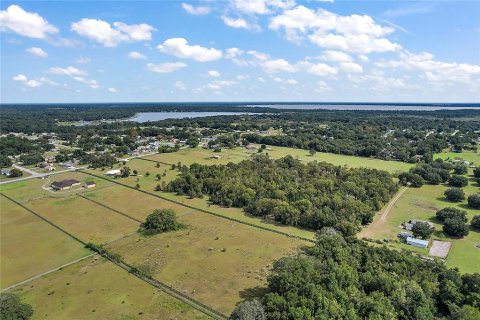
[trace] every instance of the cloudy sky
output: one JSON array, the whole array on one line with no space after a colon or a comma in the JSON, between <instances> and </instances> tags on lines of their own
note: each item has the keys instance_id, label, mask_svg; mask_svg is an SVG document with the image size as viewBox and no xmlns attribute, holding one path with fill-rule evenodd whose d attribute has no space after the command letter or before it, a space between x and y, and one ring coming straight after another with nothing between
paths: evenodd
<instances>
[{"instance_id":1,"label":"cloudy sky","mask_svg":"<svg viewBox=\"0 0 480 320\"><path fill-rule=\"evenodd\" d=\"M0 5L1 57L1 102L8 102L223 101L279 101L480 102L480 1L408 1L258 0L202 1L194 2L168 1L3 1Z\"/></svg>"}]
</instances>

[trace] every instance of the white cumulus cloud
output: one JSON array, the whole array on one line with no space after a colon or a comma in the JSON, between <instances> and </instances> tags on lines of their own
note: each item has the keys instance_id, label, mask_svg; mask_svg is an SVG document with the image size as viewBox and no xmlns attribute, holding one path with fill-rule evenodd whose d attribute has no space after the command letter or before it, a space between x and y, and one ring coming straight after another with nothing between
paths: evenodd
<instances>
[{"instance_id":1,"label":"white cumulus cloud","mask_svg":"<svg viewBox=\"0 0 480 320\"><path fill-rule=\"evenodd\" d=\"M105 21L96 19L84 18L71 24L71 30L83 36L99 43L106 47L115 47L122 42L135 42L151 40L153 31L156 29L146 23L128 25L121 22L114 22L113 25Z\"/></svg>"},{"instance_id":2,"label":"white cumulus cloud","mask_svg":"<svg viewBox=\"0 0 480 320\"><path fill-rule=\"evenodd\" d=\"M26 51L33 55L44 58L48 57L47 51L46 53L42 48L36 47L32 47L27 49L26 50Z\"/></svg>"},{"instance_id":3,"label":"white cumulus cloud","mask_svg":"<svg viewBox=\"0 0 480 320\"><path fill-rule=\"evenodd\" d=\"M146 59L146 56L141 53L136 51L133 51L128 54L128 55L129 58L134 59Z\"/></svg>"},{"instance_id":4,"label":"white cumulus cloud","mask_svg":"<svg viewBox=\"0 0 480 320\"><path fill-rule=\"evenodd\" d=\"M12 31L20 35L32 38L45 39L50 34L56 34L59 32L57 28L42 17L39 14L25 11L23 8L17 5L11 5L5 10L0 11L0 31Z\"/></svg>"},{"instance_id":5,"label":"white cumulus cloud","mask_svg":"<svg viewBox=\"0 0 480 320\"><path fill-rule=\"evenodd\" d=\"M219 72L215 70L210 70L207 72L209 76L214 77L220 77L220 72Z\"/></svg>"},{"instance_id":6,"label":"white cumulus cloud","mask_svg":"<svg viewBox=\"0 0 480 320\"><path fill-rule=\"evenodd\" d=\"M59 67L53 67L49 69L49 72L53 74L59 75L74 76L84 76L87 74L86 71L79 69L75 67L70 66L65 68Z\"/></svg>"},{"instance_id":7,"label":"white cumulus cloud","mask_svg":"<svg viewBox=\"0 0 480 320\"><path fill-rule=\"evenodd\" d=\"M251 24L248 22L243 18L233 18L225 16L222 16L222 19L225 24L226 25L233 28L242 29L254 29L259 30L259 26L255 24Z\"/></svg>"},{"instance_id":8,"label":"white cumulus cloud","mask_svg":"<svg viewBox=\"0 0 480 320\"><path fill-rule=\"evenodd\" d=\"M163 63L157 64L149 63L148 62L147 67L150 71L160 73L170 73L179 69L183 68L187 66L187 64L180 62L166 62L168 63Z\"/></svg>"},{"instance_id":9,"label":"white cumulus cloud","mask_svg":"<svg viewBox=\"0 0 480 320\"><path fill-rule=\"evenodd\" d=\"M211 9L209 7L203 6L198 6L196 7L190 4L186 3L182 3L182 8L190 14L195 15L205 15L209 13L210 13Z\"/></svg>"},{"instance_id":10,"label":"white cumulus cloud","mask_svg":"<svg viewBox=\"0 0 480 320\"><path fill-rule=\"evenodd\" d=\"M118 91L116 88L110 87L109 86L108 91L112 93L117 93Z\"/></svg>"},{"instance_id":11,"label":"white cumulus cloud","mask_svg":"<svg viewBox=\"0 0 480 320\"><path fill-rule=\"evenodd\" d=\"M214 48L208 48L197 45L189 45L187 40L183 38L172 38L167 40L161 45L156 46L161 52L175 56L181 58L188 59L192 59L201 62L206 62L220 59L222 56L222 52Z\"/></svg>"}]
</instances>

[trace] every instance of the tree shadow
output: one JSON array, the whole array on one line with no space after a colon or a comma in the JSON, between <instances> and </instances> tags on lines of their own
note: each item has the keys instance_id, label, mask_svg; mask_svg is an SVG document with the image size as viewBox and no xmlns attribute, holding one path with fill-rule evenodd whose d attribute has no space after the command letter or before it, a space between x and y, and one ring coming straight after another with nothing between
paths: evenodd
<instances>
[{"instance_id":1,"label":"tree shadow","mask_svg":"<svg viewBox=\"0 0 480 320\"><path fill-rule=\"evenodd\" d=\"M268 293L268 289L267 287L263 287L257 286L253 288L248 288L240 291L239 293L240 297L244 300L250 300L256 298L260 298L264 296L264 295Z\"/></svg>"}]
</instances>

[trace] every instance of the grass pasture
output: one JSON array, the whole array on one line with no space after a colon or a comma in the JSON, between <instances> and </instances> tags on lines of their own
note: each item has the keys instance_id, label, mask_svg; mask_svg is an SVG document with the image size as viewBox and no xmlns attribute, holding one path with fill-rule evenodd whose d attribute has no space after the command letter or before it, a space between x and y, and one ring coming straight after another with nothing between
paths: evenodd
<instances>
[{"instance_id":1,"label":"grass pasture","mask_svg":"<svg viewBox=\"0 0 480 320\"><path fill-rule=\"evenodd\" d=\"M480 165L480 153L469 150L464 150L464 151L460 153L452 152L449 150L445 150L445 151L441 153L435 154L434 158L440 158L444 160L450 160L461 159L469 162L476 165Z\"/></svg>"},{"instance_id":2,"label":"grass pasture","mask_svg":"<svg viewBox=\"0 0 480 320\"><path fill-rule=\"evenodd\" d=\"M49 176L51 178L41 179L37 178L0 185L0 191L10 197L18 201L25 201L31 199L43 197L47 196L52 197L66 197L78 193L95 190L108 186L109 182L80 172L72 171ZM63 180L64 179L75 179L83 183L89 181L93 181L96 183L96 187L92 189L86 189L82 187L74 187L76 189L60 191L52 191L44 190L41 186L50 186L55 181Z\"/></svg>"},{"instance_id":3,"label":"grass pasture","mask_svg":"<svg viewBox=\"0 0 480 320\"><path fill-rule=\"evenodd\" d=\"M308 150L294 148L273 146L267 146L268 150L264 151L273 158L276 159L289 155L297 157L306 162L315 161L323 161L337 165L352 167L363 167L379 169L388 171L392 173L406 171L414 165L397 161L386 161L377 159L318 152L313 156L310 155ZM144 157L147 159L158 161L163 161L167 163L175 164L179 161L183 164L189 165L193 163L197 163L210 165L217 164L226 164L230 162L238 162L250 158L252 154L256 154L258 151L251 151L242 147L238 147L234 149L222 149L221 153L216 153L212 150L197 148L186 148L174 153L160 154ZM213 154L222 156L220 159L211 159Z\"/></svg>"},{"instance_id":4,"label":"grass pasture","mask_svg":"<svg viewBox=\"0 0 480 320\"><path fill-rule=\"evenodd\" d=\"M32 305L34 312L32 320L41 319L123 319L127 320L142 319L210 319L210 318L182 302L151 286L102 258L96 259L91 258L53 273L14 289L12 292L19 295L22 300Z\"/></svg>"},{"instance_id":5,"label":"grass pasture","mask_svg":"<svg viewBox=\"0 0 480 320\"><path fill-rule=\"evenodd\" d=\"M138 223L110 210L78 196L73 196L65 198L44 198L30 201L24 204L24 205L50 221L86 242L102 243L114 240L136 231L139 225Z\"/></svg>"},{"instance_id":6,"label":"grass pasture","mask_svg":"<svg viewBox=\"0 0 480 320\"><path fill-rule=\"evenodd\" d=\"M81 244L13 202L1 196L0 227L1 231L0 236L1 283L0 287L5 288L13 284L27 279L54 268L75 260L90 253L90 251L84 248Z\"/></svg>"},{"instance_id":7,"label":"grass pasture","mask_svg":"<svg viewBox=\"0 0 480 320\"><path fill-rule=\"evenodd\" d=\"M464 203L453 203L446 200L443 194L447 187L443 185L425 185L420 188L410 188L404 193L390 210L386 219L381 223L378 214L375 218L374 222L360 233L358 237L367 237L375 239L384 239L397 240L397 234L401 231L400 227L401 223L413 219L425 220L433 223L436 229L432 239L452 242L452 246L446 261L447 265L451 267L457 267L464 273L480 272L480 250L474 246L480 242L480 232L471 229L469 235L462 239L457 239L446 236L442 231L442 225L435 217L435 213L439 210L446 207L452 207L467 210L469 222L474 215L480 214L479 210L469 209ZM402 248L427 255L429 250L417 248L403 244L394 243L393 246L397 248ZM464 188L466 195L472 194L479 191L478 185L470 181L470 185Z\"/></svg>"},{"instance_id":8,"label":"grass pasture","mask_svg":"<svg viewBox=\"0 0 480 320\"><path fill-rule=\"evenodd\" d=\"M156 209L172 209L176 211L176 213L180 215L191 210L192 209L149 195L118 185L116 186L84 194L84 196L97 202L131 216L142 221L151 213Z\"/></svg>"},{"instance_id":9,"label":"grass pasture","mask_svg":"<svg viewBox=\"0 0 480 320\"><path fill-rule=\"evenodd\" d=\"M148 237L137 235L120 240L108 245L111 250L119 254L129 263L135 265L149 264L153 269L155 278L200 301L225 314L230 314L237 302L248 297L255 296L255 290L250 289L265 286L265 277L273 261L281 257L295 253L299 247L312 244L303 241L254 228L199 212L192 212L179 217L180 221L185 224L188 228L174 232L170 232Z\"/></svg>"}]
</instances>

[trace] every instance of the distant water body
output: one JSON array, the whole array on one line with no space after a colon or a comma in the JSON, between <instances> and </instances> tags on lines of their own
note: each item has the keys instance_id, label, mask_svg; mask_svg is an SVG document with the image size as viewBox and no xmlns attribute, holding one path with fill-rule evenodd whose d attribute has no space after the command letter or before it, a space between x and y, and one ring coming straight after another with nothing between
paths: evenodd
<instances>
[{"instance_id":1,"label":"distant water body","mask_svg":"<svg viewBox=\"0 0 480 320\"><path fill-rule=\"evenodd\" d=\"M448 110L471 109L475 109L480 110L480 106L477 104L457 106L447 105L405 105L383 104L374 104L370 105L366 104L257 104L243 105L249 107L267 107L281 109L311 110L362 110L385 111L425 111Z\"/></svg>"},{"instance_id":2,"label":"distant water body","mask_svg":"<svg viewBox=\"0 0 480 320\"><path fill-rule=\"evenodd\" d=\"M248 114L243 112L141 112L143 113L138 113L133 117L125 120L132 121L141 123L151 121L159 121L169 119L177 119L194 118L214 116L231 115L235 115Z\"/></svg>"}]
</instances>

